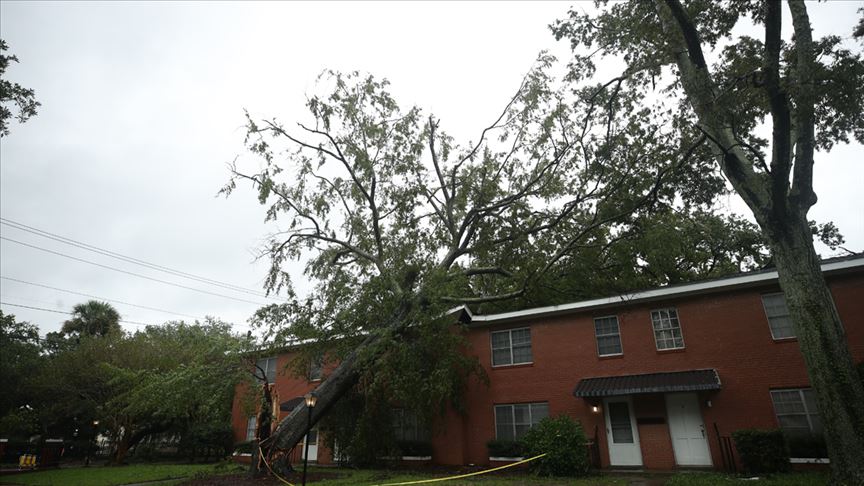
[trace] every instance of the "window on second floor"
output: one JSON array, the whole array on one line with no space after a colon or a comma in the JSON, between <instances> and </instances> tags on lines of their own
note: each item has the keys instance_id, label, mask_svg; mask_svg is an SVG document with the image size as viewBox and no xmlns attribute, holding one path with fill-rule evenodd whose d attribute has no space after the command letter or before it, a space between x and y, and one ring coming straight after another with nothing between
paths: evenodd
<instances>
[{"instance_id":1,"label":"window on second floor","mask_svg":"<svg viewBox=\"0 0 864 486\"><path fill-rule=\"evenodd\" d=\"M268 383L275 383L276 375L277 361L277 357L271 357L269 358L262 358L257 360L256 364L255 375L259 382L264 383L261 375L262 370Z\"/></svg>"},{"instance_id":2,"label":"window on second floor","mask_svg":"<svg viewBox=\"0 0 864 486\"><path fill-rule=\"evenodd\" d=\"M795 332L791 317L783 293L762 294L762 300L772 337L776 340L780 339L795 338Z\"/></svg>"},{"instance_id":3,"label":"window on second floor","mask_svg":"<svg viewBox=\"0 0 864 486\"><path fill-rule=\"evenodd\" d=\"M531 363L533 359L531 347L531 339L530 328L521 328L494 332L491 333L492 361L493 366L511 365L518 364Z\"/></svg>"},{"instance_id":4,"label":"window on second floor","mask_svg":"<svg viewBox=\"0 0 864 486\"><path fill-rule=\"evenodd\" d=\"M657 350L680 349L685 347L679 319L675 308L665 308L651 311L651 318Z\"/></svg>"},{"instance_id":5,"label":"window on second floor","mask_svg":"<svg viewBox=\"0 0 864 486\"><path fill-rule=\"evenodd\" d=\"M496 439L505 440L518 440L529 430L543 419L549 416L548 403L542 402L540 403L508 404L500 405L495 405L494 409L495 415Z\"/></svg>"},{"instance_id":6,"label":"window on second floor","mask_svg":"<svg viewBox=\"0 0 864 486\"><path fill-rule=\"evenodd\" d=\"M619 355L623 353L617 316L608 316L594 319L598 356L604 356Z\"/></svg>"}]
</instances>

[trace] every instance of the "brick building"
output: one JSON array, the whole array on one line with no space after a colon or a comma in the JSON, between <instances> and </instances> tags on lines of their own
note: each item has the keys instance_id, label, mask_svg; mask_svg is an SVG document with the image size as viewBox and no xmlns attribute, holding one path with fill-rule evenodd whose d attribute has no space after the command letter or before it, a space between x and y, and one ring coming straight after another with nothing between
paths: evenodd
<instances>
[{"instance_id":1,"label":"brick building","mask_svg":"<svg viewBox=\"0 0 864 486\"><path fill-rule=\"evenodd\" d=\"M430 436L434 452L429 460L440 465L489 464L506 458L491 458L486 443L491 439L516 439L544 416L566 414L581 422L590 439L595 439L601 467L631 466L652 469L672 469L678 467L722 467L731 461L724 437L741 428L782 428L790 439L795 462L825 462L821 426L802 357L774 271L766 270L581 302L492 315L473 315L465 308L461 312L468 325L470 348L488 373L489 385L473 382L465 392L466 413L448 412L440 431ZM822 267L846 333L854 362L864 362L864 256L825 260ZM285 403L312 390L317 382L278 373L290 360L290 353L263 360L287 413L293 404ZM237 442L248 439L252 420L244 412L237 399L232 419ZM331 453L318 445L313 433L310 461L331 462Z\"/></svg>"}]
</instances>

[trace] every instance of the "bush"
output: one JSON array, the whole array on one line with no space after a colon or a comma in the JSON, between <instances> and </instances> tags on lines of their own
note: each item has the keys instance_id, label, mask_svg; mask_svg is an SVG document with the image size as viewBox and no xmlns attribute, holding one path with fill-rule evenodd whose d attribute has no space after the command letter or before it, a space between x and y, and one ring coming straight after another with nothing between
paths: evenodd
<instances>
[{"instance_id":1,"label":"bush","mask_svg":"<svg viewBox=\"0 0 864 486\"><path fill-rule=\"evenodd\" d=\"M586 475L589 470L589 461L586 437L581 425L569 417L563 416L545 418L526 433L522 440L525 445L525 457L533 457L545 453L545 456L530 463L533 470L541 476L577 476Z\"/></svg>"},{"instance_id":2,"label":"bush","mask_svg":"<svg viewBox=\"0 0 864 486\"><path fill-rule=\"evenodd\" d=\"M133 455L135 459L146 462L152 462L158 457L157 449L156 445L152 443L139 443L135 448Z\"/></svg>"},{"instance_id":3,"label":"bush","mask_svg":"<svg viewBox=\"0 0 864 486\"><path fill-rule=\"evenodd\" d=\"M768 430L748 429L736 430L732 435L743 466L746 471L756 474L783 472L790 469L788 445L782 432L778 429Z\"/></svg>"},{"instance_id":4,"label":"bush","mask_svg":"<svg viewBox=\"0 0 864 486\"><path fill-rule=\"evenodd\" d=\"M397 446L401 452L401 456L421 456L419 457L431 456L433 448L431 443L426 441L408 440L397 441Z\"/></svg>"},{"instance_id":5,"label":"bush","mask_svg":"<svg viewBox=\"0 0 864 486\"><path fill-rule=\"evenodd\" d=\"M518 441L499 439L494 439L487 442L487 446L490 457L523 457L524 453L524 444Z\"/></svg>"}]
</instances>

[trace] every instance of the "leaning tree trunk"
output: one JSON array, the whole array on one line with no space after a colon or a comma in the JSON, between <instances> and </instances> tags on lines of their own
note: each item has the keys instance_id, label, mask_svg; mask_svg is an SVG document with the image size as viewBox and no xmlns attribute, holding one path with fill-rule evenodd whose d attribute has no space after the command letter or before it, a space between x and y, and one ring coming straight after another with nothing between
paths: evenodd
<instances>
[{"instance_id":1,"label":"leaning tree trunk","mask_svg":"<svg viewBox=\"0 0 864 486\"><path fill-rule=\"evenodd\" d=\"M318 387L311 392L318 399L310 417L309 411L304 402L299 404L281 421L270 437L266 444L260 444L265 454L270 457L275 450L289 450L297 445L307 433L338 401L341 397L348 393L358 380L364 367L369 365L375 358L374 346L380 339L379 334L373 331L361 343L342 359L339 365ZM390 332L399 333L407 326L409 313L414 304L412 298L405 296L402 303L393 313L383 328Z\"/></svg>"},{"instance_id":2,"label":"leaning tree trunk","mask_svg":"<svg viewBox=\"0 0 864 486\"><path fill-rule=\"evenodd\" d=\"M811 384L816 396L830 458L833 480L837 484L864 485L864 387L853 364L844 329L823 276L820 261L813 247L812 234L804 216L794 221L787 221L774 231L767 232L773 255L801 351L806 363Z\"/></svg>"},{"instance_id":3,"label":"leaning tree trunk","mask_svg":"<svg viewBox=\"0 0 864 486\"><path fill-rule=\"evenodd\" d=\"M315 425L332 407L340 398L350 391L357 381L360 375L360 355L374 344L378 339L377 335L371 335L341 361L338 367L312 392L317 400L316 405L312 408L311 421L311 426ZM298 444L306 434L310 426L309 412L305 402L301 402L284 418L280 422L276 429L272 434L266 450L271 451L276 449L289 450Z\"/></svg>"}]
</instances>

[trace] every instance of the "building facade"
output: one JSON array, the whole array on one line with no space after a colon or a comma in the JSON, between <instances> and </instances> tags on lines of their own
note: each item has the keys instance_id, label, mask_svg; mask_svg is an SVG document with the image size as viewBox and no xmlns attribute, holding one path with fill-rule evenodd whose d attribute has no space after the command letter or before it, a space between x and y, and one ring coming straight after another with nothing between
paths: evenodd
<instances>
[{"instance_id":1,"label":"building facade","mask_svg":"<svg viewBox=\"0 0 864 486\"><path fill-rule=\"evenodd\" d=\"M471 382L465 393L465 413L448 412L432 437L432 462L446 465L487 464L509 459L490 457L486 443L492 439L517 439L545 416L567 415L581 422L589 438L594 441L600 467L630 467L663 470L685 467L723 468L734 460L728 438L734 430L749 428L781 428L790 440L795 463L826 462L819 415L776 272L760 271L606 298L494 315L472 315L466 308L460 311L467 324L469 349L485 368L490 383ZM822 268L844 327L854 363L864 362L864 256L825 260ZM314 389L317 381L275 373L287 364L291 354L283 354L264 361L273 365L274 386L283 404ZM235 439L239 442L249 438L250 420L237 399L234 411ZM332 455L313 438L310 460L332 462Z\"/></svg>"}]
</instances>

